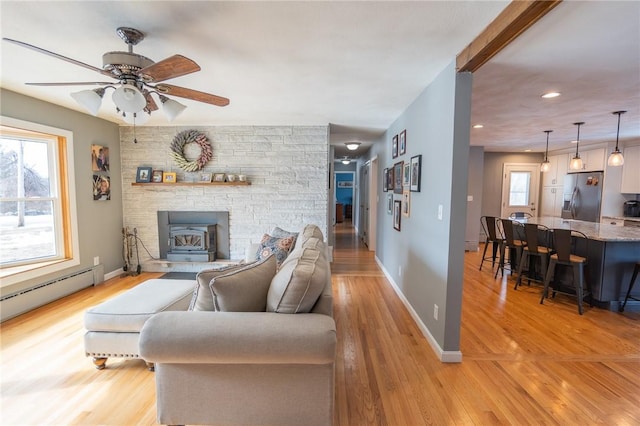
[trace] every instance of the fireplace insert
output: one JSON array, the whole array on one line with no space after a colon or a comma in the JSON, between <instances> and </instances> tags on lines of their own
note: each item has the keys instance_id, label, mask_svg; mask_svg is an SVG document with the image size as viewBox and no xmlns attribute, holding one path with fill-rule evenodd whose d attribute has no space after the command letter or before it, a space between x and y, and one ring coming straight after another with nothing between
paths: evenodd
<instances>
[{"instance_id":1,"label":"fireplace insert","mask_svg":"<svg viewBox=\"0 0 640 426\"><path fill-rule=\"evenodd\" d=\"M174 224L169 226L169 239L168 243L169 249L167 253L167 259L173 261L179 261L200 262L198 261L210 262L216 260L216 224L211 224L207 225L201 224Z\"/></svg>"}]
</instances>

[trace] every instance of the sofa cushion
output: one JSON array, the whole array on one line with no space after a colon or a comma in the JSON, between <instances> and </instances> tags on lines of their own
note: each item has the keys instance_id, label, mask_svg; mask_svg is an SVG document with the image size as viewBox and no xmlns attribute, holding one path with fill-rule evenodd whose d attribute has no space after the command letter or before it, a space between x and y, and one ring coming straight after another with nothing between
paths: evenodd
<instances>
[{"instance_id":1,"label":"sofa cushion","mask_svg":"<svg viewBox=\"0 0 640 426\"><path fill-rule=\"evenodd\" d=\"M209 269L201 271L196 275L196 283L188 310L195 311L214 311L215 309L213 299L213 295L209 286L212 279L217 276L226 274L239 269L247 267L247 264L242 264L213 269Z\"/></svg>"},{"instance_id":2,"label":"sofa cushion","mask_svg":"<svg viewBox=\"0 0 640 426\"><path fill-rule=\"evenodd\" d=\"M214 277L210 284L215 310L225 312L264 312L266 308L267 296L271 282L276 272L276 257L272 255L258 262L256 262L244 268L235 270L227 274Z\"/></svg>"},{"instance_id":3,"label":"sofa cushion","mask_svg":"<svg viewBox=\"0 0 640 426\"><path fill-rule=\"evenodd\" d=\"M261 260L266 258L273 254L276 259L278 267L287 257L290 251L294 241L293 237L278 238L265 233L261 240L260 245L256 254L256 260Z\"/></svg>"},{"instance_id":4,"label":"sofa cushion","mask_svg":"<svg viewBox=\"0 0 640 426\"><path fill-rule=\"evenodd\" d=\"M328 274L329 268L323 248L307 247L297 248L295 256L291 256L281 266L278 272L271 282L267 298L267 311L281 313L306 313L310 312L324 288L329 278Z\"/></svg>"}]
</instances>

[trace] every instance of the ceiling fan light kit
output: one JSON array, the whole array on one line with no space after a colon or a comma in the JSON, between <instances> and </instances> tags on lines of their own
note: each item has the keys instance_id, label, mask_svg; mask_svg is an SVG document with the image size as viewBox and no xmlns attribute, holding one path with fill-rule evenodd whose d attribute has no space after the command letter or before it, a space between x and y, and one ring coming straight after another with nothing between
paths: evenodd
<instances>
[{"instance_id":1,"label":"ceiling fan light kit","mask_svg":"<svg viewBox=\"0 0 640 426\"><path fill-rule=\"evenodd\" d=\"M133 52L133 47L144 39L145 34L137 29L126 27L118 27L116 33L128 46L128 52L113 51L103 54L103 69L99 68L18 40L3 38L3 40L97 72L102 75L115 79L118 82L89 82L25 83L29 85L44 86L54 86L99 85L104 86L97 89L71 93L72 98L92 114L97 116L106 88L114 89L112 99L126 123L141 124L149 119L149 115L158 108L152 94L156 95L162 104L165 114L170 122L186 109L185 105L171 99L167 95L180 97L221 107L229 104L229 99L208 93L161 82L201 70L200 66L192 60L181 55L175 55L157 62Z\"/></svg>"},{"instance_id":2,"label":"ceiling fan light kit","mask_svg":"<svg viewBox=\"0 0 640 426\"><path fill-rule=\"evenodd\" d=\"M547 134L546 141L546 145L544 161L541 164L541 172L548 172L550 169L550 162L548 159L548 154L549 134L554 130L545 130L546 136Z\"/></svg>"},{"instance_id":3,"label":"ceiling fan light kit","mask_svg":"<svg viewBox=\"0 0 640 426\"><path fill-rule=\"evenodd\" d=\"M622 153L619 149L619 138L620 120L620 116L627 111L616 111L611 114L618 115L618 120L616 140L616 145L614 150L608 158L607 164L614 167L618 166L622 166L624 163L624 158Z\"/></svg>"},{"instance_id":4,"label":"ceiling fan light kit","mask_svg":"<svg viewBox=\"0 0 640 426\"><path fill-rule=\"evenodd\" d=\"M572 123L577 126L576 152L574 157L572 158L569 166L570 170L582 170L583 166L583 162L579 154L579 144L580 130L580 126L584 124L584 122L575 122L577 123Z\"/></svg>"}]
</instances>

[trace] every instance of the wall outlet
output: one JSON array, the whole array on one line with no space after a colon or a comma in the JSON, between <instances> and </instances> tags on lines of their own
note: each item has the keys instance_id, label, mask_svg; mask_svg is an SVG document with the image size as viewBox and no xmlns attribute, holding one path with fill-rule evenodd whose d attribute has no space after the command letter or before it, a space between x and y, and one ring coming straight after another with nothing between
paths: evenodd
<instances>
[{"instance_id":1,"label":"wall outlet","mask_svg":"<svg viewBox=\"0 0 640 426\"><path fill-rule=\"evenodd\" d=\"M99 256L95 256L93 260L94 267L95 266L96 266L100 264L100 260Z\"/></svg>"},{"instance_id":2,"label":"wall outlet","mask_svg":"<svg viewBox=\"0 0 640 426\"><path fill-rule=\"evenodd\" d=\"M438 211L437 216L439 220L442 220L443 218L443 205L439 205L438 207Z\"/></svg>"},{"instance_id":3,"label":"wall outlet","mask_svg":"<svg viewBox=\"0 0 640 426\"><path fill-rule=\"evenodd\" d=\"M439 309L437 304L434 304L434 313L433 313L435 321L436 320L438 320L438 313Z\"/></svg>"}]
</instances>

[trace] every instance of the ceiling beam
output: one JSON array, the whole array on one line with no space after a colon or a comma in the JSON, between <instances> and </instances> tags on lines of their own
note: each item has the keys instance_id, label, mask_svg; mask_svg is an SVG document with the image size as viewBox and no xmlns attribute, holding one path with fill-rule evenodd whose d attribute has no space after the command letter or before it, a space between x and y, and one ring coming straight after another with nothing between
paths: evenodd
<instances>
[{"instance_id":1,"label":"ceiling beam","mask_svg":"<svg viewBox=\"0 0 640 426\"><path fill-rule=\"evenodd\" d=\"M535 1L526 1L514 0L465 48L457 55L456 64L458 72L474 72L527 29L559 4L563 0Z\"/></svg>"}]
</instances>

